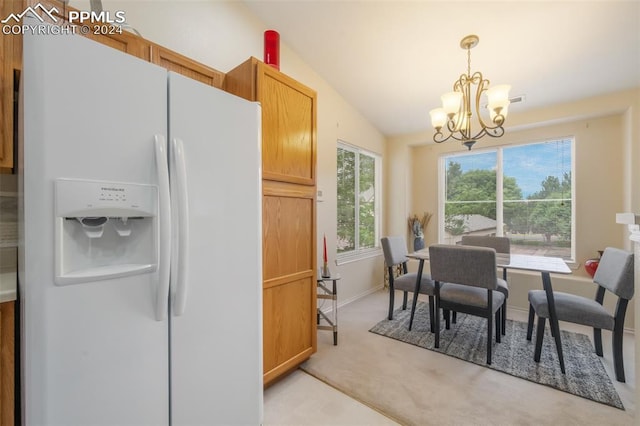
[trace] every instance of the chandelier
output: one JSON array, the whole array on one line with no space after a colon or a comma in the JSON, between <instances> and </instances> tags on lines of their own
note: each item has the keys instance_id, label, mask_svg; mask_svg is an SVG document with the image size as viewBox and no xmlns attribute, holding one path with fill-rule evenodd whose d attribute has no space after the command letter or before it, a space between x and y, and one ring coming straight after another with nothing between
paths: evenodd
<instances>
[{"instance_id":1,"label":"chandelier","mask_svg":"<svg viewBox=\"0 0 640 426\"><path fill-rule=\"evenodd\" d=\"M486 135L493 137L501 137L504 133L503 125L507 115L510 102L509 97L510 85L497 85L489 88L489 80L483 78L480 72L471 73L471 61L470 50L478 44L480 38L475 35L468 35L461 40L460 47L467 50L467 73L460 76L453 86L454 91L441 95L442 107L430 111L431 122L436 131L432 139L437 143L441 143L451 139L458 140L470 150L477 140ZM472 86L475 91L475 113L480 127L474 135L472 128ZM486 92L486 103L489 113L489 117L481 115L481 99ZM447 132L446 137L443 131Z\"/></svg>"}]
</instances>

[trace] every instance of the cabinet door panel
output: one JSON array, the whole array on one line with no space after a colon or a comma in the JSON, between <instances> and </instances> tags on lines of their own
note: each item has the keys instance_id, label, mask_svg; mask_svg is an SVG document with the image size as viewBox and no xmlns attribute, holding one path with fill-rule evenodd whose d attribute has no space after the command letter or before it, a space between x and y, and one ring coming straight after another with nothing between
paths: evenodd
<instances>
[{"instance_id":1,"label":"cabinet door panel","mask_svg":"<svg viewBox=\"0 0 640 426\"><path fill-rule=\"evenodd\" d=\"M12 167L12 157L13 111L13 70L11 57L12 41L9 36L4 35L0 42L0 139L0 167Z\"/></svg>"},{"instance_id":2,"label":"cabinet door panel","mask_svg":"<svg viewBox=\"0 0 640 426\"><path fill-rule=\"evenodd\" d=\"M14 410L15 402L14 385L15 381L14 374L15 367L14 360L14 302L5 302L0 305L0 425L14 425Z\"/></svg>"},{"instance_id":3,"label":"cabinet door panel","mask_svg":"<svg viewBox=\"0 0 640 426\"><path fill-rule=\"evenodd\" d=\"M135 56L147 61L150 61L150 43L143 39L125 31L120 34L116 33L112 34L103 34L87 33L87 37L100 43L121 51L130 55Z\"/></svg>"},{"instance_id":4,"label":"cabinet door panel","mask_svg":"<svg viewBox=\"0 0 640 426\"><path fill-rule=\"evenodd\" d=\"M303 272L310 272L314 269L313 250L310 242L314 241L313 235L314 229L313 216L314 212L313 207L314 200L309 198L297 198L278 196L264 196L263 201L263 278L266 282L270 280Z\"/></svg>"},{"instance_id":5,"label":"cabinet door panel","mask_svg":"<svg viewBox=\"0 0 640 426\"><path fill-rule=\"evenodd\" d=\"M206 66L182 55L164 48L158 45L152 45L152 62L169 70L186 76L202 83L218 88L222 88L224 79L224 74L212 68Z\"/></svg>"},{"instance_id":6,"label":"cabinet door panel","mask_svg":"<svg viewBox=\"0 0 640 426\"><path fill-rule=\"evenodd\" d=\"M98 22L94 22L84 21L87 32L78 30L77 33L103 44L147 61L150 61L150 43L141 37L124 29L120 30L116 26L112 26ZM79 10L67 5L68 1L56 0L26 0L24 3L33 7L40 5L49 10L51 10L56 19L54 23L45 13L40 13L41 18L46 21L60 25L66 25L69 21L69 12Z\"/></svg>"},{"instance_id":7,"label":"cabinet door panel","mask_svg":"<svg viewBox=\"0 0 640 426\"><path fill-rule=\"evenodd\" d=\"M263 310L264 322L263 339L264 355L263 364L266 383L273 378L285 371L290 369L310 356L315 345L315 316L314 281L309 277L265 289L263 295Z\"/></svg>"},{"instance_id":8,"label":"cabinet door panel","mask_svg":"<svg viewBox=\"0 0 640 426\"><path fill-rule=\"evenodd\" d=\"M310 185L315 185L315 157L316 153L315 144L315 92L295 81L263 64L259 63L257 91L259 99L263 107L263 175L264 179Z\"/></svg>"},{"instance_id":9,"label":"cabinet door panel","mask_svg":"<svg viewBox=\"0 0 640 426\"><path fill-rule=\"evenodd\" d=\"M13 34L3 34L0 38L0 168L7 168L5 172L14 166L13 162L14 120L14 90L15 86L14 69L21 60L21 36ZM0 4L0 14L4 17L8 16L12 13L19 13L23 10L22 2L18 1L2 1Z\"/></svg>"},{"instance_id":10,"label":"cabinet door panel","mask_svg":"<svg viewBox=\"0 0 640 426\"><path fill-rule=\"evenodd\" d=\"M316 310L315 287L316 280L315 257L315 209L314 187L269 181L263 181L263 325L264 383L268 384L280 375L300 364L315 352L316 344Z\"/></svg>"}]
</instances>

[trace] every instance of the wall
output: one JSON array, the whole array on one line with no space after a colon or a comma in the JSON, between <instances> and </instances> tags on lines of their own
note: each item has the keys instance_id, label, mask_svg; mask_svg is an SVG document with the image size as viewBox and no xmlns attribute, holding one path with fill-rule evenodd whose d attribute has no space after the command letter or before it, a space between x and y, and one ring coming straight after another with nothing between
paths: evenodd
<instances>
[{"instance_id":1,"label":"wall","mask_svg":"<svg viewBox=\"0 0 640 426\"><path fill-rule=\"evenodd\" d=\"M187 56L223 72L227 72L251 56L263 59L263 32L268 28L260 21L240 2L224 1L117 1L103 0L103 9L109 11L124 10L128 23L147 39ZM339 304L369 292L382 284L382 255L360 261L339 266L335 266L335 250L330 249L336 245L336 143L338 139L380 154L384 154L385 138L355 110L326 82L311 69L285 44L286 34L281 33L280 70L317 91L318 104L317 129L317 186L324 193L323 201L317 205L318 264L321 263L323 234L327 236L329 260L332 270L340 273L342 277L339 292ZM90 10L89 0L71 0L70 5L82 10Z\"/></svg>"},{"instance_id":2,"label":"wall","mask_svg":"<svg viewBox=\"0 0 640 426\"><path fill-rule=\"evenodd\" d=\"M594 297L595 288L583 267L584 260L596 256L596 251L608 245L630 249L626 227L615 223L615 213L625 211L640 212L640 178L637 159L640 148L640 134L638 130L640 103L640 89L636 89L525 113L517 114L517 106L512 107L507 123L507 132L501 139L481 140L472 149L479 151L484 147L540 141L563 136L575 136L576 231L576 264L570 277L553 277L555 289ZM387 149L387 159L390 185L397 187L408 180L407 190L391 192L387 211L388 228L400 233L409 213L431 211L434 215L426 234L426 244L438 242L437 217L438 194L437 178L438 158L445 153L458 152L464 149L456 142L437 144L431 143L432 131L392 138ZM510 272L510 306L527 310L527 289L540 287L539 277L524 273ZM632 303L627 314L626 328L634 328L634 307ZM613 309L613 300L609 300L608 306Z\"/></svg>"}]
</instances>

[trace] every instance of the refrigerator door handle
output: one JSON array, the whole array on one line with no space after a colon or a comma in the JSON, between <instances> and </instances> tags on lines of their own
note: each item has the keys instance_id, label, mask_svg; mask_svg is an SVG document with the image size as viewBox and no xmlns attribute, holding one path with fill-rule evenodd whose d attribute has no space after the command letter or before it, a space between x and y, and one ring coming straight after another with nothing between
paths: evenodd
<instances>
[{"instance_id":1,"label":"refrigerator door handle","mask_svg":"<svg viewBox=\"0 0 640 426\"><path fill-rule=\"evenodd\" d=\"M164 136L160 135L154 135L155 155L158 185L159 191L159 237L158 270L159 280L156 295L155 310L156 320L161 321L165 319L168 311L168 306L170 283L171 230L171 210L169 184L169 178L167 146Z\"/></svg>"},{"instance_id":2,"label":"refrigerator door handle","mask_svg":"<svg viewBox=\"0 0 640 426\"><path fill-rule=\"evenodd\" d=\"M188 266L189 226L188 217L189 219L187 176L185 160L184 148L182 140L174 138L172 141L171 151L173 184L172 189L175 195L174 204L178 217L177 224L178 227L177 232L178 237L177 244L177 256L175 282L175 296L172 310L175 316L180 316L185 312L188 286Z\"/></svg>"}]
</instances>

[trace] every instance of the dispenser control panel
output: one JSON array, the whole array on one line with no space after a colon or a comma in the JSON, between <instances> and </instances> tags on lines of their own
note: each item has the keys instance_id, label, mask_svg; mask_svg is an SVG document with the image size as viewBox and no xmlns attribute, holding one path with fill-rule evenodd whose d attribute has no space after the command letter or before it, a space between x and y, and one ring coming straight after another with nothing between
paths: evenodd
<instances>
[{"instance_id":1,"label":"dispenser control panel","mask_svg":"<svg viewBox=\"0 0 640 426\"><path fill-rule=\"evenodd\" d=\"M99 201L111 201L127 203L127 189L121 186L123 185L115 186L101 185L100 190Z\"/></svg>"},{"instance_id":2,"label":"dispenser control panel","mask_svg":"<svg viewBox=\"0 0 640 426\"><path fill-rule=\"evenodd\" d=\"M136 216L155 216L157 212L157 187L152 185L143 185L139 184L63 179L57 179L56 184L56 216L62 217L109 216L113 217Z\"/></svg>"}]
</instances>

